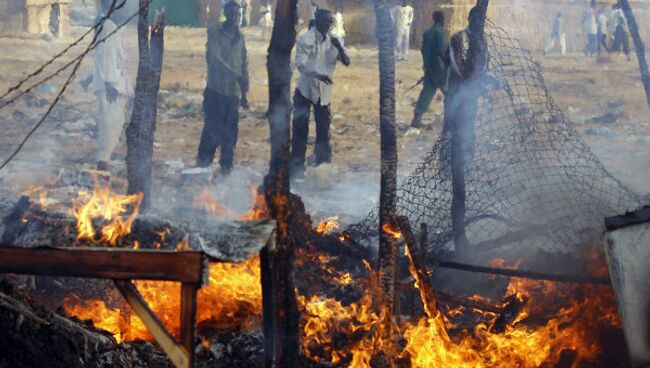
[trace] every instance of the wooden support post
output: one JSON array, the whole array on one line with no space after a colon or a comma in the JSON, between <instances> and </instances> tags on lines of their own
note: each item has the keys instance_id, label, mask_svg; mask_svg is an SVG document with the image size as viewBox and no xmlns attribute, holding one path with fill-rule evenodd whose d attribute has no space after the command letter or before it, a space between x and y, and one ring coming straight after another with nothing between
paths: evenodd
<instances>
[{"instance_id":1,"label":"wooden support post","mask_svg":"<svg viewBox=\"0 0 650 368\"><path fill-rule=\"evenodd\" d=\"M191 367L194 366L195 362L195 348L194 350L196 334L195 332L197 307L197 296L199 285L188 283L183 283L181 289L181 343L187 352Z\"/></svg>"},{"instance_id":2,"label":"wooden support post","mask_svg":"<svg viewBox=\"0 0 650 368\"><path fill-rule=\"evenodd\" d=\"M374 5L376 21L376 34L378 41L380 90L379 105L381 168L379 208L379 222L378 281L383 293L382 307L387 309L386 326L385 330L387 334L391 333L391 318L395 303L395 283L398 270L398 247L397 240L390 232L396 228L397 191L397 164L398 160L395 115L395 63L394 42L395 36L390 12L391 2L387 0L375 0Z\"/></svg>"},{"instance_id":3,"label":"wooden support post","mask_svg":"<svg viewBox=\"0 0 650 368\"><path fill-rule=\"evenodd\" d=\"M152 166L154 135L156 127L157 105L157 98L162 70L165 20L164 13L157 13L150 31L148 22L149 0L140 0L140 10L138 25L138 42L139 58L132 118L126 130L127 146L127 166L128 194L144 193L144 197L141 208L143 211L149 208L150 201Z\"/></svg>"},{"instance_id":4,"label":"wooden support post","mask_svg":"<svg viewBox=\"0 0 650 368\"><path fill-rule=\"evenodd\" d=\"M162 323L155 315L148 306L133 284L129 281L123 280L115 280L114 283L129 304L151 333L158 343L161 348L170 359L176 368L190 368L194 366L193 362L190 358L190 352L183 346L179 346L173 336L171 336ZM180 319L184 322L184 318Z\"/></svg>"},{"instance_id":5,"label":"wooden support post","mask_svg":"<svg viewBox=\"0 0 650 368\"><path fill-rule=\"evenodd\" d=\"M299 317L293 277L294 247L289 226L291 215L290 168L289 162L291 130L290 123L292 106L291 95L291 56L296 40L297 0L278 0L276 4L275 19L267 59L267 68L269 84L269 103L267 115L269 120L271 149L270 169L264 183L265 199L272 217L278 222L275 247L264 252L262 259L263 285L268 289L264 292L265 348L272 348L273 352L265 351L265 367L298 367L298 351L300 344L298 331L299 327Z\"/></svg>"},{"instance_id":6,"label":"wooden support post","mask_svg":"<svg viewBox=\"0 0 650 368\"><path fill-rule=\"evenodd\" d=\"M649 73L645 52L645 46L640 36L637 22L628 0L619 0L619 4L623 11L629 26L630 33L635 46L640 72L641 78L644 88L646 96L646 101L649 108L650 108L650 71Z\"/></svg>"}]
</instances>

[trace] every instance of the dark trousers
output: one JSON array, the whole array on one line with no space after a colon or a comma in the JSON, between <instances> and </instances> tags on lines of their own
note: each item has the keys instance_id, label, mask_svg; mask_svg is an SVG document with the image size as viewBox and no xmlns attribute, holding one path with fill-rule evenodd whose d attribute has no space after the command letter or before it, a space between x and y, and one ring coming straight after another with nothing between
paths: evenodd
<instances>
[{"instance_id":1,"label":"dark trousers","mask_svg":"<svg viewBox=\"0 0 650 368\"><path fill-rule=\"evenodd\" d=\"M305 167L305 159L309 129L309 122L311 107L313 106L316 125L316 141L314 153L316 165L331 162L332 151L330 143L330 128L331 120L330 105L315 104L306 98L296 89L294 96L291 159L291 168L293 173L304 173Z\"/></svg>"},{"instance_id":2,"label":"dark trousers","mask_svg":"<svg viewBox=\"0 0 650 368\"><path fill-rule=\"evenodd\" d=\"M602 33L599 33L598 36L598 40L597 51L599 55L601 51L601 47L606 51L608 51L608 48L606 40L607 38L606 34Z\"/></svg>"},{"instance_id":3,"label":"dark trousers","mask_svg":"<svg viewBox=\"0 0 650 368\"><path fill-rule=\"evenodd\" d=\"M623 51L628 56L630 51L629 48L629 42L627 32L621 27L617 27L616 32L615 30L614 39L610 51L618 52Z\"/></svg>"},{"instance_id":4,"label":"dark trousers","mask_svg":"<svg viewBox=\"0 0 650 368\"><path fill-rule=\"evenodd\" d=\"M437 89L441 87L444 76L433 76L427 74L424 79L423 86L416 104L415 112L419 114L423 114L428 111L431 102L436 93Z\"/></svg>"},{"instance_id":5,"label":"dark trousers","mask_svg":"<svg viewBox=\"0 0 650 368\"><path fill-rule=\"evenodd\" d=\"M221 146L220 165L223 170L232 170L233 163L234 151L238 136L239 106L239 97L225 96L206 88L204 92L203 108L205 119L198 152L197 161L197 167L207 167L212 164L217 148Z\"/></svg>"}]
</instances>

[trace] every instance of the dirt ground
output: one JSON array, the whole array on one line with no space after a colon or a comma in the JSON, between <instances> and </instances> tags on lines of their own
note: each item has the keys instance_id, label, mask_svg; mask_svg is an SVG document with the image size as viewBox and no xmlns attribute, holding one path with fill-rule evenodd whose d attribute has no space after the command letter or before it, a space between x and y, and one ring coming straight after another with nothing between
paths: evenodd
<instances>
[{"instance_id":1,"label":"dirt ground","mask_svg":"<svg viewBox=\"0 0 650 368\"><path fill-rule=\"evenodd\" d=\"M578 54L562 56L536 54L553 97L609 171L630 188L641 195L650 194L650 121L636 61L629 61L617 54L602 63ZM356 218L367 212L377 199L379 156L377 50L369 46L353 47L348 48L352 61L352 67L337 66L334 88L332 139L335 165L310 174L305 184L297 188L317 218L344 212ZM204 53L205 29L171 28L166 29L164 67L162 78L154 158L155 189L163 203L185 200L183 196L165 195L177 191L185 192L180 170L193 167L202 125L201 101L206 75ZM72 172L94 166L95 99L91 91L85 91L78 83L92 72L92 59L88 58L83 64L77 77L51 116L29 141L23 150L9 166L0 172L0 185L3 196L15 195L33 185L57 186ZM268 91L265 63L266 46L258 28L245 29L249 51L251 88L249 96L251 110L242 113L234 174L227 178L216 175L212 185L215 195L231 207L244 208L249 205L250 189L241 183L259 184L269 159L268 126L264 118ZM407 91L421 75L421 56L417 50L411 50L408 60L397 64L397 117L400 133L398 138L401 176L407 175L433 145L442 125L442 100L434 100L431 111L424 119L433 126L418 133L407 130L419 88ZM71 40L23 38L0 38L0 93L5 91L68 44ZM38 120L64 81L58 76L16 103L1 110L0 158L6 158L33 124ZM125 190L123 159L126 151L123 138L111 163L114 189ZM137 53L135 29L130 29L127 41L128 53L133 62L129 69L134 78L136 73ZM618 112L612 119L605 115L613 110ZM73 33L80 34L84 28L76 26Z\"/></svg>"}]
</instances>

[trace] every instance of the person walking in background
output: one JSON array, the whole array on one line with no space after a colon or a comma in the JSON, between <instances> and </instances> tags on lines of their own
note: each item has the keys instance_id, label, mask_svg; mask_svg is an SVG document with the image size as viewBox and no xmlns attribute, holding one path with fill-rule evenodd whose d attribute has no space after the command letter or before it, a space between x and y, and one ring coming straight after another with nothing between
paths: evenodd
<instances>
[{"instance_id":1,"label":"person walking in background","mask_svg":"<svg viewBox=\"0 0 650 368\"><path fill-rule=\"evenodd\" d=\"M596 18L595 9L595 1L593 0L592 1L591 7L586 10L582 17L581 22L585 33L587 37L587 43L583 51L585 55L591 56L596 54L597 50L597 42L598 26Z\"/></svg>"},{"instance_id":2,"label":"person walking in background","mask_svg":"<svg viewBox=\"0 0 650 368\"><path fill-rule=\"evenodd\" d=\"M330 34L334 19L330 10L318 9L316 13L315 26L300 36L297 40L296 45L295 64L300 74L294 96L292 133L291 162L291 177L297 180L303 180L305 171L305 159L309 127L310 110L313 106L316 125L315 165L331 162L332 151L330 143L330 136L332 89L334 71L338 60L346 66L350 66L350 60L341 42Z\"/></svg>"},{"instance_id":3,"label":"person walking in background","mask_svg":"<svg viewBox=\"0 0 650 368\"><path fill-rule=\"evenodd\" d=\"M611 16L615 19L613 23L614 28L613 41L609 52L618 52L623 51L626 56L628 61L631 60L630 56L629 41L628 36L629 30L627 21L624 14L622 10L618 4L613 4L613 11Z\"/></svg>"},{"instance_id":4,"label":"person walking in background","mask_svg":"<svg viewBox=\"0 0 650 368\"><path fill-rule=\"evenodd\" d=\"M114 21L109 17L104 23L100 34L96 37L105 41L98 43L93 53L94 69L92 80L94 93L97 98L98 107L97 138L98 148L96 156L97 170L104 171L110 170L108 165L112 154L119 141L126 119L128 101L134 92L126 68L126 54L123 41L124 28L118 29ZM110 9L113 0L99 0L99 17L104 16Z\"/></svg>"},{"instance_id":5,"label":"person walking in background","mask_svg":"<svg viewBox=\"0 0 650 368\"><path fill-rule=\"evenodd\" d=\"M207 85L204 94L203 106L205 117L196 163L196 167L208 167L212 164L217 148L221 146L220 166L223 174L229 174L233 167L234 151L238 137L239 107L247 105L246 95L248 91L249 84L247 51L244 36L238 28L241 21L241 6L233 1L225 4L224 13L226 19L224 23L208 29L208 38L206 52L208 71Z\"/></svg>"},{"instance_id":6,"label":"person walking in background","mask_svg":"<svg viewBox=\"0 0 650 368\"><path fill-rule=\"evenodd\" d=\"M608 18L606 14L604 9L600 9L598 13L597 21L598 25L597 34L597 52L599 56L601 52L601 47L606 51L608 51L607 41L608 27Z\"/></svg>"},{"instance_id":7,"label":"person walking in background","mask_svg":"<svg viewBox=\"0 0 650 368\"><path fill-rule=\"evenodd\" d=\"M241 26L243 27L247 27L251 26L250 19L251 21L251 0L241 0L242 16Z\"/></svg>"},{"instance_id":8,"label":"person walking in background","mask_svg":"<svg viewBox=\"0 0 650 368\"><path fill-rule=\"evenodd\" d=\"M544 50L544 54L546 54L552 50L555 47L556 41L559 45L562 56L566 54L566 34L564 30L564 20L562 12L557 12L553 21L552 27L551 38L546 46Z\"/></svg>"},{"instance_id":9,"label":"person walking in background","mask_svg":"<svg viewBox=\"0 0 650 368\"><path fill-rule=\"evenodd\" d=\"M411 25L412 25L414 14L414 8L407 4L407 0L403 0L402 5L401 6L397 6L391 9L391 15L394 23L395 31L395 52L396 60L406 60L409 47Z\"/></svg>"},{"instance_id":10,"label":"person walking in background","mask_svg":"<svg viewBox=\"0 0 650 368\"><path fill-rule=\"evenodd\" d=\"M345 44L344 40L346 35L344 18L342 13L343 9L340 5L335 8L334 19L334 24L331 32L331 35L338 39L343 46Z\"/></svg>"},{"instance_id":11,"label":"person walking in background","mask_svg":"<svg viewBox=\"0 0 650 368\"><path fill-rule=\"evenodd\" d=\"M445 82L446 70L446 66L443 59L448 47L444 29L444 13L436 10L433 14L433 26L424 33L421 51L423 58L424 79L422 89L415 107L414 116L411 122L412 128L420 128L422 125L422 116L429 108L430 104L438 89L442 90Z\"/></svg>"},{"instance_id":12,"label":"person walking in background","mask_svg":"<svg viewBox=\"0 0 650 368\"><path fill-rule=\"evenodd\" d=\"M273 24L273 20L272 7L270 1L271 0L267 0L262 4L260 12L261 12L261 17L258 24L262 27L262 36L264 41L267 42L269 41L272 33Z\"/></svg>"}]
</instances>

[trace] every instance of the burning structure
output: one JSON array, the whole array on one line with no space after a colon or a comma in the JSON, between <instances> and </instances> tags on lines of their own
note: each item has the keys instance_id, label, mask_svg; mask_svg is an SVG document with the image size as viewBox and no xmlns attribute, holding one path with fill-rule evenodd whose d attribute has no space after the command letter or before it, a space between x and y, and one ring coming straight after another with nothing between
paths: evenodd
<instances>
[{"instance_id":1,"label":"burning structure","mask_svg":"<svg viewBox=\"0 0 650 368\"><path fill-rule=\"evenodd\" d=\"M17 202L11 198L0 203L0 271L21 274L96 277L100 280L7 277L0 285L0 365L30 367L45 361L52 367L136 366L277 367L546 367L629 367L621 324L600 241L604 217L639 207L643 201L605 169L554 101L531 53L497 24L487 22L484 36L490 61L475 81L477 105L471 157L462 168L464 242L457 242L453 211L457 189L452 132L444 131L415 170L392 190L394 208L388 212L382 207L355 224L343 228L335 216L314 224L300 197L289 191L285 134L288 124L289 58L295 30L296 1L279 1L268 61L270 102L267 116L271 126L272 162L263 186L248 195L250 212L238 212L217 200L210 186L186 188L193 198L163 211L154 204L141 214L144 197L152 198L149 184L135 183L140 189L124 196L103 187L80 193L66 203L50 204L44 191L33 189ZM139 106L153 115L141 114L135 140L139 165L150 165L154 142L148 139L156 125L156 82L157 57L164 28L158 23L151 32L151 59L142 62L153 75L139 74L139 80L149 80ZM379 27L383 98L395 83L385 60L392 31ZM395 135L395 120L382 97L382 136ZM378 25L387 19L386 2L377 0ZM83 261L88 246L96 253L90 267ZM151 179L151 165L136 174ZM489 2L478 1L484 12ZM381 254L386 241L392 248Z\"/></svg>"}]
</instances>

